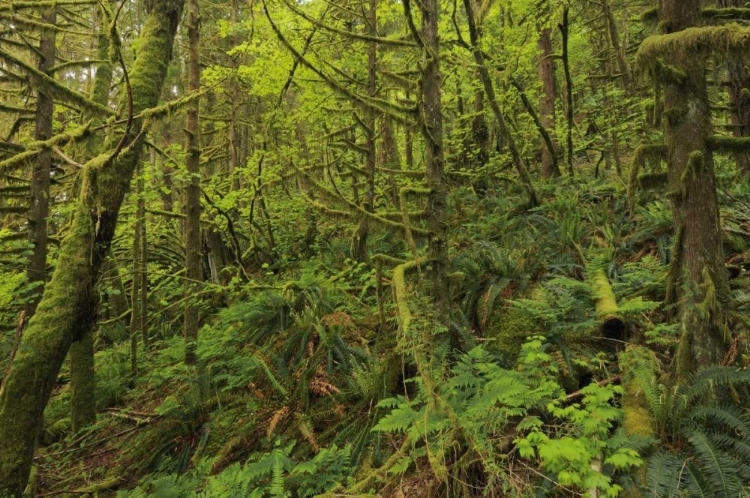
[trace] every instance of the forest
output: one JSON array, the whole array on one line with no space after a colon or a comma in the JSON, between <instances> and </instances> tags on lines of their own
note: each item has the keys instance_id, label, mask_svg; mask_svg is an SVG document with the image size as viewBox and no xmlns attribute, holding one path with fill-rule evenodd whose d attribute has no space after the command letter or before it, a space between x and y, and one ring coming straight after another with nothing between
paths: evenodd
<instances>
[{"instance_id":1,"label":"forest","mask_svg":"<svg viewBox=\"0 0 750 498\"><path fill-rule=\"evenodd\" d=\"M459 497L750 497L750 3L734 0L0 0L0 497Z\"/></svg>"}]
</instances>

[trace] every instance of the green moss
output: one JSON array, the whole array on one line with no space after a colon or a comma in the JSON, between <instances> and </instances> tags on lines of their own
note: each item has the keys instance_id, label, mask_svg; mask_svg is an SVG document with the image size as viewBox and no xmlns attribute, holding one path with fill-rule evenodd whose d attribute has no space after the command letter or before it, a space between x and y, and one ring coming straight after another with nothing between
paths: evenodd
<instances>
[{"instance_id":1,"label":"green moss","mask_svg":"<svg viewBox=\"0 0 750 498\"><path fill-rule=\"evenodd\" d=\"M680 269L682 258L682 250L684 235L684 226L679 224L676 228L671 254L671 258L667 275L667 281L665 303L668 307L676 304L677 288L679 281Z\"/></svg>"},{"instance_id":2,"label":"green moss","mask_svg":"<svg viewBox=\"0 0 750 498\"><path fill-rule=\"evenodd\" d=\"M517 358L523 345L530 336L543 335L546 331L542 323L525 310L507 304L496 306L490 313L488 318L485 336L488 340L487 348L502 354L505 359L513 364Z\"/></svg>"},{"instance_id":3,"label":"green moss","mask_svg":"<svg viewBox=\"0 0 750 498\"><path fill-rule=\"evenodd\" d=\"M13 363L0 391L0 440L3 446L0 456L0 496L19 496L25 487L31 467L36 437L39 431L45 406L56 381L59 370L71 344L91 328L95 317L95 284L99 270L113 236L119 210L141 152L142 139L134 140L140 133L139 126L134 126L126 140L135 146L127 148L116 160L95 158L85 166L81 197L69 233L61 245L58 263L39 305L24 334ZM172 44L179 17L179 9L163 12L156 12L148 17L142 28L141 50L131 71L131 82L133 97L133 111L137 113L157 104L171 54ZM121 137L112 137L106 145L113 150ZM129 109L125 102L120 109Z\"/></svg>"},{"instance_id":4,"label":"green moss","mask_svg":"<svg viewBox=\"0 0 750 498\"><path fill-rule=\"evenodd\" d=\"M41 88L44 91L55 98L55 100L68 103L86 110L93 113L105 115L111 115L115 113L108 107L96 103L79 93L68 88L43 72L35 68L9 52L0 49L0 58L6 62L20 68L30 76Z\"/></svg>"},{"instance_id":5,"label":"green moss","mask_svg":"<svg viewBox=\"0 0 750 498\"><path fill-rule=\"evenodd\" d=\"M399 323L402 335L407 336L412 319L407 296L407 289L405 279L405 271L417 268L418 264L423 264L425 260L416 260L407 262L397 266L394 270L393 281L394 300L397 304Z\"/></svg>"},{"instance_id":6,"label":"green moss","mask_svg":"<svg viewBox=\"0 0 750 498\"><path fill-rule=\"evenodd\" d=\"M604 322L614 319L619 319L619 308L617 304L616 298L604 269L596 269L591 276L591 282L592 292L595 302L595 313L598 320Z\"/></svg>"},{"instance_id":7,"label":"green moss","mask_svg":"<svg viewBox=\"0 0 750 498\"><path fill-rule=\"evenodd\" d=\"M654 80L664 84L681 85L685 80L687 76L685 72L680 70L674 66L667 64L660 59L657 59L654 63L652 70L652 77Z\"/></svg>"}]
</instances>

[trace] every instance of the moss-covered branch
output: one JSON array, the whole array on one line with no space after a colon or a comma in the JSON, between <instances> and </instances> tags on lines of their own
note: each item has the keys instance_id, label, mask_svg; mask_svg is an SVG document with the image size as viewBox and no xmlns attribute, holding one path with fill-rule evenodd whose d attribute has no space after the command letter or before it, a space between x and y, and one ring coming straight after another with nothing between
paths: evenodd
<instances>
[{"instance_id":1,"label":"moss-covered branch","mask_svg":"<svg viewBox=\"0 0 750 498\"><path fill-rule=\"evenodd\" d=\"M292 54L299 63L310 70L318 76L334 91L356 102L377 112L390 115L399 120L403 120L402 114L411 115L416 113L417 109L396 104L387 100L373 97L368 97L352 91L346 88L337 82L314 65L290 43L282 33L276 23L271 16L267 5L264 11L269 23L277 38Z\"/></svg>"},{"instance_id":2,"label":"moss-covered branch","mask_svg":"<svg viewBox=\"0 0 750 498\"><path fill-rule=\"evenodd\" d=\"M34 114L34 110L5 104L0 103L0 112L10 113L25 114Z\"/></svg>"},{"instance_id":3,"label":"moss-covered branch","mask_svg":"<svg viewBox=\"0 0 750 498\"><path fill-rule=\"evenodd\" d=\"M47 140L41 141L37 141L29 143L25 150L7 159L0 162L0 172L6 172L12 170L21 166L25 161L34 157L43 150L66 144L72 141L77 141L89 135L90 129L88 125L84 125L72 129L54 136Z\"/></svg>"},{"instance_id":4,"label":"moss-covered branch","mask_svg":"<svg viewBox=\"0 0 750 498\"><path fill-rule=\"evenodd\" d=\"M78 6L91 5L97 2L93 0L57 0L45 1L26 1L4 2L0 7L0 11L16 11L49 8L63 6Z\"/></svg>"},{"instance_id":5,"label":"moss-covered branch","mask_svg":"<svg viewBox=\"0 0 750 498\"><path fill-rule=\"evenodd\" d=\"M409 261L399 265L394 269L393 280L393 286L394 300L396 303L398 311L398 321L402 336L406 336L408 332L412 319L412 315L409 306L407 295L407 288L405 279L405 275L407 271L415 269L420 265L426 263L425 259Z\"/></svg>"},{"instance_id":6,"label":"moss-covered branch","mask_svg":"<svg viewBox=\"0 0 750 498\"><path fill-rule=\"evenodd\" d=\"M671 60L687 57L705 57L714 53L725 54L747 50L750 46L750 28L743 27L737 24L718 26L695 27L668 34L651 36L642 42L636 56L636 62L642 68L653 67L658 59Z\"/></svg>"},{"instance_id":7,"label":"moss-covered branch","mask_svg":"<svg viewBox=\"0 0 750 498\"><path fill-rule=\"evenodd\" d=\"M750 152L750 137L738 137L715 135L708 138L707 145L712 151L719 152L730 153L741 152L746 153Z\"/></svg>"},{"instance_id":8,"label":"moss-covered branch","mask_svg":"<svg viewBox=\"0 0 750 498\"><path fill-rule=\"evenodd\" d=\"M42 86L47 93L59 100L81 108L91 113L107 115L115 115L114 111L108 107L96 103L82 94L66 87L48 75L35 68L6 50L0 49L0 58L6 62L18 67L28 74L38 85Z\"/></svg>"},{"instance_id":9,"label":"moss-covered branch","mask_svg":"<svg viewBox=\"0 0 750 498\"><path fill-rule=\"evenodd\" d=\"M710 20L726 20L731 21L750 20L750 8L732 7L727 7L723 8L704 8L701 13L704 18Z\"/></svg>"}]
</instances>

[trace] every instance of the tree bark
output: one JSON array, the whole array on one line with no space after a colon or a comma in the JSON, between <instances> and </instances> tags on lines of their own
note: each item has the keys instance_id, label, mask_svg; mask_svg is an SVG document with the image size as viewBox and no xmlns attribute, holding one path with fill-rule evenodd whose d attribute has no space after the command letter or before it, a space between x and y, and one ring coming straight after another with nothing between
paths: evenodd
<instances>
[{"instance_id":1,"label":"tree bark","mask_svg":"<svg viewBox=\"0 0 750 498\"><path fill-rule=\"evenodd\" d=\"M114 235L119 210L136 166L140 159L143 145L140 123L135 121L122 142L128 144L115 159L109 156L118 148L121 137L114 136L107 141L107 152L87 162L82 172L81 193L69 233L61 245L58 264L22 339L21 344L0 392L0 496L21 496L28 480L37 436L43 417L43 413L63 361L72 343L91 327L95 318L96 283L101 265ZM148 2L149 12L142 28L137 58L130 72L133 112L137 113L157 105L172 50L172 44L182 9L182 0L161 0ZM124 114L129 112L127 100L121 108Z\"/></svg>"},{"instance_id":2,"label":"tree bark","mask_svg":"<svg viewBox=\"0 0 750 498\"><path fill-rule=\"evenodd\" d=\"M566 161L568 170L568 174L572 177L574 176L573 160L574 152L573 138L574 118L573 84L570 69L568 48L569 42L569 8L565 7L563 13L563 22L558 26L562 34L562 60L565 79L566 110Z\"/></svg>"},{"instance_id":3,"label":"tree bark","mask_svg":"<svg viewBox=\"0 0 750 498\"><path fill-rule=\"evenodd\" d=\"M202 252L200 230L201 205L200 200L200 130L199 111L200 101L196 97L187 108L185 131L186 139L185 146L187 154L186 163L189 180L185 194L185 208L186 220L185 229L186 277L185 292L187 297L198 293L203 274L201 266ZM198 0L188 0L188 16L187 20L188 42L188 78L186 89L189 93L198 91L200 87L199 47L200 43L200 13ZM187 299L185 308L183 329L185 341L185 364L195 364L199 325L199 305L192 299Z\"/></svg>"},{"instance_id":4,"label":"tree bark","mask_svg":"<svg viewBox=\"0 0 750 498\"><path fill-rule=\"evenodd\" d=\"M611 5L610 0L602 0L602 6L606 24L608 30L609 38L618 68L621 75L621 79L625 88L629 87L631 80L631 72L629 62L626 54L621 42L616 20Z\"/></svg>"}]
</instances>

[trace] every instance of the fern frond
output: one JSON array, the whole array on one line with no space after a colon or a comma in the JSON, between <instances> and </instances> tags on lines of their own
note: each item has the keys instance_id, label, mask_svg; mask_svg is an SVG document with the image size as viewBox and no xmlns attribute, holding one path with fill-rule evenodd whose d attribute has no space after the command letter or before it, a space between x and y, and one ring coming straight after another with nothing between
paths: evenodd
<instances>
[{"instance_id":1,"label":"fern frond","mask_svg":"<svg viewBox=\"0 0 750 498\"><path fill-rule=\"evenodd\" d=\"M706 480L711 486L714 492L722 496L740 496L743 488L742 484L737 478L737 470L731 459L718 448L711 440L706 433L699 430L692 430L687 438L698 457Z\"/></svg>"}]
</instances>

